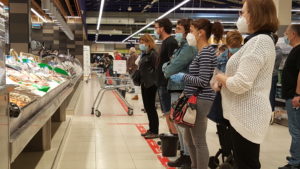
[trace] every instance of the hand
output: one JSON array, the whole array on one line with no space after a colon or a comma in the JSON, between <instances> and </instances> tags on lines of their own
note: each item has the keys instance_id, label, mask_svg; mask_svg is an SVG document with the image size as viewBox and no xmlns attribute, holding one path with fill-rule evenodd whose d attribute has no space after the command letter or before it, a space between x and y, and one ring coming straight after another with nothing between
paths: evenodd
<instances>
[{"instance_id":1,"label":"hand","mask_svg":"<svg viewBox=\"0 0 300 169\"><path fill-rule=\"evenodd\" d=\"M183 77L185 74L180 72L180 73L172 75L170 78L171 78L171 80L178 83L183 81Z\"/></svg>"},{"instance_id":2,"label":"hand","mask_svg":"<svg viewBox=\"0 0 300 169\"><path fill-rule=\"evenodd\" d=\"M224 74L223 73L219 73L215 76L216 80L217 81L223 85L221 86L226 86L226 82L228 77Z\"/></svg>"},{"instance_id":3,"label":"hand","mask_svg":"<svg viewBox=\"0 0 300 169\"><path fill-rule=\"evenodd\" d=\"M300 107L300 96L297 96L293 98L292 103L293 107L298 108Z\"/></svg>"},{"instance_id":4,"label":"hand","mask_svg":"<svg viewBox=\"0 0 300 169\"><path fill-rule=\"evenodd\" d=\"M221 90L222 86L222 84L217 82L216 82L211 86L212 88L215 92L219 92Z\"/></svg>"}]
</instances>

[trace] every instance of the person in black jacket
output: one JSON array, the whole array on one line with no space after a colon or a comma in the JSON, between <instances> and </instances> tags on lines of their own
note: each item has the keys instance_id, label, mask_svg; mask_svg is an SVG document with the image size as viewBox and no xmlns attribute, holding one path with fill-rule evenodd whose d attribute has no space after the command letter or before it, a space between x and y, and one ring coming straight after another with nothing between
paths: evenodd
<instances>
[{"instance_id":1,"label":"person in black jacket","mask_svg":"<svg viewBox=\"0 0 300 169\"><path fill-rule=\"evenodd\" d=\"M142 99L144 104L145 110L147 114L149 122L149 130L145 133L141 135L148 139L158 138L159 122L158 116L155 105L155 101L157 89L156 82L156 71L157 67L158 55L154 48L155 48L155 44L153 38L148 34L144 34L140 39L140 43L139 47L140 49L143 53L139 62L139 69L141 85L142 95Z\"/></svg>"}]
</instances>

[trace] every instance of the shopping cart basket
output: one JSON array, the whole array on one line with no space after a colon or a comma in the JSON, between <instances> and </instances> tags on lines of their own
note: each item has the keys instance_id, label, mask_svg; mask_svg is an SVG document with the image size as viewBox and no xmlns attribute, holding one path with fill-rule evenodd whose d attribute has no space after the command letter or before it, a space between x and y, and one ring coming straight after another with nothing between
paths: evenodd
<instances>
[{"instance_id":1,"label":"shopping cart basket","mask_svg":"<svg viewBox=\"0 0 300 169\"><path fill-rule=\"evenodd\" d=\"M132 81L129 76L123 75L119 77L108 77L104 75L106 74L97 74L97 78L99 79L100 85L100 89L94 102L92 107L92 111L91 114L95 114L98 117L102 116L101 115L101 113L99 109L99 105L100 105L104 95L107 91L117 91L117 89L121 89L122 88L126 90L126 89L131 87L133 85L132 82ZM129 116L133 115L133 108L122 95L118 92L116 92L118 95L126 105L128 108L127 113Z\"/></svg>"},{"instance_id":2,"label":"shopping cart basket","mask_svg":"<svg viewBox=\"0 0 300 169\"><path fill-rule=\"evenodd\" d=\"M102 67L91 67L90 70L90 72L86 80L86 82L87 84L90 79L91 79L93 75L97 75L98 76L104 73L104 68Z\"/></svg>"}]
</instances>

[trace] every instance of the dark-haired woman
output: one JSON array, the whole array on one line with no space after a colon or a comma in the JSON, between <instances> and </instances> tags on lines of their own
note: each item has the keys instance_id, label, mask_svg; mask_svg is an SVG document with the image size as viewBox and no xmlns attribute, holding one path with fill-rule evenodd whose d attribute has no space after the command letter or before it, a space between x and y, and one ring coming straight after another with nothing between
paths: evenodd
<instances>
[{"instance_id":1,"label":"dark-haired woman","mask_svg":"<svg viewBox=\"0 0 300 169\"><path fill-rule=\"evenodd\" d=\"M186 128L185 135L185 140L189 148L192 163L191 168L194 169L207 169L208 167L209 156L208 147L206 141L207 119L207 115L211 107L213 101L215 97L215 93L210 87L209 83L214 71L216 64L216 52L214 48L209 44L208 40L213 33L217 43L222 39L223 33L223 27L219 22L213 23L206 19L200 19L192 22L190 29L190 33L187 38L189 44L196 46L198 50L198 54L192 62L189 67L189 73L187 74L181 73L171 76L172 79L176 81L184 81L186 85L184 89L184 94L188 96L195 94L198 96L197 103L197 109L196 123L195 127L191 128Z\"/></svg>"}]
</instances>

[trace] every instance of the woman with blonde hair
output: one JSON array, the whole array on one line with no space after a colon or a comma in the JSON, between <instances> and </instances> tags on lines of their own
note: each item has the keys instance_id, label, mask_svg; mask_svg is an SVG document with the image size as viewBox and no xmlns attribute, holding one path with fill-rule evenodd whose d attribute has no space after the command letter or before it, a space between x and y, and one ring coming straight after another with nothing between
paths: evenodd
<instances>
[{"instance_id":1,"label":"woman with blonde hair","mask_svg":"<svg viewBox=\"0 0 300 169\"><path fill-rule=\"evenodd\" d=\"M159 121L158 116L155 105L155 100L157 91L156 80L156 73L158 61L158 54L155 49L155 43L153 39L149 34L146 34L140 37L140 43L139 47L143 54L142 55L139 62L139 69L141 85L142 94L142 98L144 105L145 111L146 111L149 123L149 130L141 135L148 139L158 138L159 128Z\"/></svg>"}]
</instances>

